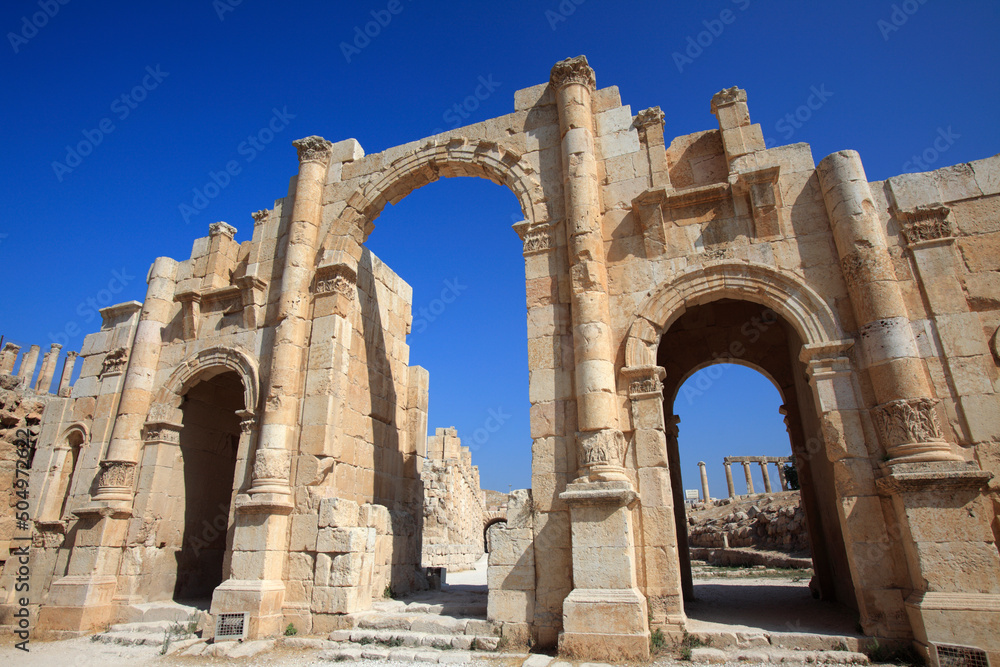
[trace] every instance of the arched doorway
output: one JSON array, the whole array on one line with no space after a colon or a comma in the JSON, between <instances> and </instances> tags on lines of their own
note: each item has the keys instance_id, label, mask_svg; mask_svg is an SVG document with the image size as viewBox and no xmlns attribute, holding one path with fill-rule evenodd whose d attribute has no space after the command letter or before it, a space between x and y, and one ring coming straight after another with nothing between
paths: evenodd
<instances>
[{"instance_id":1,"label":"arched doorway","mask_svg":"<svg viewBox=\"0 0 1000 667\"><path fill-rule=\"evenodd\" d=\"M227 578L225 567L231 543L231 523L234 483L241 430L238 412L244 408L242 381L237 373L223 369L218 375L203 374L195 384L187 388L181 403L182 427L179 436L179 455L173 474L184 482L177 487L183 499L182 512L174 521L180 531L180 543L176 553L176 577L173 596L178 601L209 600L215 588Z\"/></svg>"},{"instance_id":2,"label":"arched doorway","mask_svg":"<svg viewBox=\"0 0 1000 667\"><path fill-rule=\"evenodd\" d=\"M692 577L688 539L688 518L683 489L699 487L698 480L683 480L680 453L685 447L683 422L677 422L684 403L710 389L713 369L721 372L727 363L751 368L772 383L778 395L771 419L787 427L786 453L794 457L801 487L800 500L810 540L814 577L810 585L814 597L841 602L856 609L850 569L837 512L836 492L831 464L816 447L808 447L808 438L822 438L822 431L803 363L797 358L803 344L796 330L772 308L748 301L723 298L692 306L671 324L659 340L656 363L665 370L663 411L670 465L682 584L686 611L691 615L697 597L712 597L707 587L701 596ZM801 592L786 591L797 604L808 600L809 594L803 581ZM705 457L710 465L722 470L723 457ZM738 495L748 495L752 490L763 502L762 488L739 490ZM728 419L726 405L716 407L718 419ZM738 603L738 594L730 592L730 606ZM702 380L691 387L686 384L695 375ZM744 453L735 445L726 455ZM713 496L729 496L726 487ZM743 469L733 476L742 484ZM785 630L779 621L772 629ZM729 555L741 555L736 548Z\"/></svg>"}]
</instances>

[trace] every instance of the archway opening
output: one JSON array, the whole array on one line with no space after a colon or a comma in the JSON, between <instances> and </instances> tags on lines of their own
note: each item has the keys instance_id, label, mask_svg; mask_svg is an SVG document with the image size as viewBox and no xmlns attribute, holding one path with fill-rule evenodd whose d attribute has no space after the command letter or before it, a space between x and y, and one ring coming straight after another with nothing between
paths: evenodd
<instances>
[{"instance_id":1,"label":"archway opening","mask_svg":"<svg viewBox=\"0 0 1000 667\"><path fill-rule=\"evenodd\" d=\"M182 428L179 438L179 457L175 464L176 487L183 496L176 528L181 531L181 546L176 552L176 577L173 596L176 601L202 601L210 599L213 591L225 579L232 538L231 517L237 456L240 437L240 418L236 411L244 409L244 392L240 375L228 370L213 376L206 372L184 393L181 404Z\"/></svg>"},{"instance_id":2,"label":"archway opening","mask_svg":"<svg viewBox=\"0 0 1000 667\"><path fill-rule=\"evenodd\" d=\"M753 302L721 299L688 308L661 337L656 362L665 369L664 408L685 612L695 628L716 623L743 625L775 631L793 631L803 626L800 616L805 613L817 630L854 633L856 603L839 521L832 469L823 452L820 426L804 366L798 357L803 344L796 330L775 311ZM792 464L799 490L782 491L785 461ZM816 599L841 603L816 609ZM699 462L703 462L707 484L703 484Z\"/></svg>"},{"instance_id":3,"label":"archway opening","mask_svg":"<svg viewBox=\"0 0 1000 667\"><path fill-rule=\"evenodd\" d=\"M365 246L412 288L411 322L405 341L409 365L427 369L429 390L422 430L408 446L415 451L419 483L415 498L385 498L391 509L402 511L408 501L417 506L419 563L433 588L444 573L443 593L485 594L487 586L484 535L484 521L491 489L526 488L530 486L531 455L527 382L527 358L523 245L510 226L524 219L517 199L508 189L480 178L437 178L436 172L429 187L412 188L412 181L405 182L405 197L383 209ZM480 172L441 167L442 176L484 175ZM366 269L363 259L358 276Z\"/></svg>"},{"instance_id":4,"label":"archway opening","mask_svg":"<svg viewBox=\"0 0 1000 667\"><path fill-rule=\"evenodd\" d=\"M74 428L67 434L65 445L67 449L63 463L60 469L58 486L59 490L58 495L62 500L59 514L55 519L61 519L67 516L73 491L73 484L77 466L85 440L85 436L82 430Z\"/></svg>"}]
</instances>

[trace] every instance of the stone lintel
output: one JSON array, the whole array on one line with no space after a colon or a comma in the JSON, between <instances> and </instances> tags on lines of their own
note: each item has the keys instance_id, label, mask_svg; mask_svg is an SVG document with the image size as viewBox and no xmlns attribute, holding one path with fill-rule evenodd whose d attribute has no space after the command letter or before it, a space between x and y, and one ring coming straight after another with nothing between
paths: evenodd
<instances>
[{"instance_id":1,"label":"stone lintel","mask_svg":"<svg viewBox=\"0 0 1000 667\"><path fill-rule=\"evenodd\" d=\"M572 483L567 485L566 490L559 495L560 499L571 505L582 506L607 505L624 506L631 506L638 498L630 483L622 481L610 481L608 482L592 482Z\"/></svg>"}]
</instances>

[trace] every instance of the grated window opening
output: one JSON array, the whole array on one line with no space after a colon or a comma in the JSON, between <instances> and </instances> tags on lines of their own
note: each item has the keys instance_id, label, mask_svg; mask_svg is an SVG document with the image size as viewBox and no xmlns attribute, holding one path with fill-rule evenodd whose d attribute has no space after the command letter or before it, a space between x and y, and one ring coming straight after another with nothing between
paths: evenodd
<instances>
[{"instance_id":1,"label":"grated window opening","mask_svg":"<svg viewBox=\"0 0 1000 667\"><path fill-rule=\"evenodd\" d=\"M244 612L237 613L224 613L219 615L216 624L215 641L229 640L242 640L246 638L246 634L248 617L248 613Z\"/></svg>"},{"instance_id":2,"label":"grated window opening","mask_svg":"<svg viewBox=\"0 0 1000 667\"><path fill-rule=\"evenodd\" d=\"M936 645L938 660L940 667L989 667L989 662L987 654L984 650L973 647L949 645Z\"/></svg>"}]
</instances>

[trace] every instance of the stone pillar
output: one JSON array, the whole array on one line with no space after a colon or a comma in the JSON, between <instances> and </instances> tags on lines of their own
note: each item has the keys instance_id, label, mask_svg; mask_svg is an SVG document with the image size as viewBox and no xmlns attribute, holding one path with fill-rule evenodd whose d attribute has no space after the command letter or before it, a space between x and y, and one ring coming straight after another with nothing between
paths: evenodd
<instances>
[{"instance_id":1,"label":"stone pillar","mask_svg":"<svg viewBox=\"0 0 1000 667\"><path fill-rule=\"evenodd\" d=\"M731 463L725 460L724 465L727 484L728 496L730 498L734 498L736 497L734 484L731 467Z\"/></svg>"},{"instance_id":2,"label":"stone pillar","mask_svg":"<svg viewBox=\"0 0 1000 667\"><path fill-rule=\"evenodd\" d=\"M62 347L60 344L52 343L49 351L44 356L41 370L35 388L36 393L49 393L55 373L59 352Z\"/></svg>"},{"instance_id":3,"label":"stone pillar","mask_svg":"<svg viewBox=\"0 0 1000 667\"><path fill-rule=\"evenodd\" d=\"M2 347L4 348L0 352L0 375L12 375L15 364L21 347L9 342Z\"/></svg>"},{"instance_id":4,"label":"stone pillar","mask_svg":"<svg viewBox=\"0 0 1000 667\"><path fill-rule=\"evenodd\" d=\"M631 508L639 498L624 471L625 438L618 426L618 408L604 244L601 222L600 186L591 101L596 85L594 73L583 56L558 62L551 72L550 87L555 94L562 138L562 156L575 366L579 476L560 496L570 509L574 589L563 602L563 631L559 638L559 651L568 656L579 656L594 660L649 660L649 634L646 599L637 588L635 549ZM668 469L652 471L661 494L670 490Z\"/></svg>"},{"instance_id":5,"label":"stone pillar","mask_svg":"<svg viewBox=\"0 0 1000 667\"><path fill-rule=\"evenodd\" d=\"M628 481L623 469L624 441L617 423L617 404L603 233L601 227L601 212L598 171L591 98L595 88L595 78L585 56L559 62L552 71L550 84L556 95L562 138L563 177L566 202L566 227L570 277L572 322L574 346L579 458L581 465L580 480L601 481Z\"/></svg>"},{"instance_id":6,"label":"stone pillar","mask_svg":"<svg viewBox=\"0 0 1000 667\"><path fill-rule=\"evenodd\" d=\"M706 466L705 462L699 460L698 465L700 469L700 477L702 489L703 502L707 503L710 499L708 480Z\"/></svg>"},{"instance_id":7,"label":"stone pillar","mask_svg":"<svg viewBox=\"0 0 1000 667\"><path fill-rule=\"evenodd\" d=\"M79 518L66 576L52 584L48 602L40 611L38 625L42 629L82 632L103 628L111 619L122 551L132 510L135 475L142 444L142 431L151 403L154 376L159 358L162 328L171 316L177 261L162 257L155 261L150 271L147 292L130 353L111 439L98 475L97 492L88 506L73 511Z\"/></svg>"},{"instance_id":8,"label":"stone pillar","mask_svg":"<svg viewBox=\"0 0 1000 667\"><path fill-rule=\"evenodd\" d=\"M71 393L71 387L72 377L76 361L79 355L74 351L69 351L65 359L58 390L58 396L69 397Z\"/></svg>"},{"instance_id":9,"label":"stone pillar","mask_svg":"<svg viewBox=\"0 0 1000 667\"><path fill-rule=\"evenodd\" d=\"M31 345L28 352L23 356L20 367L16 376L24 380L24 387L28 386L34 373L40 351L40 345Z\"/></svg>"},{"instance_id":10,"label":"stone pillar","mask_svg":"<svg viewBox=\"0 0 1000 667\"><path fill-rule=\"evenodd\" d=\"M768 470L768 464L766 459L760 461L760 466L763 478L765 493L772 494L772 488Z\"/></svg>"},{"instance_id":11,"label":"stone pillar","mask_svg":"<svg viewBox=\"0 0 1000 667\"><path fill-rule=\"evenodd\" d=\"M248 416L243 426L251 439L256 431L256 442L249 495L237 499L230 577L214 591L211 608L211 614L250 611L248 637L257 638L277 635L281 628L285 589L282 578L290 513L293 507L290 483L291 453L296 448L311 321L311 285L314 277L319 228L322 222L322 197L332 153L332 144L321 137L312 136L292 142L298 151L299 165L280 287L274 345L262 403L263 413L256 429ZM249 411L257 406L246 406Z\"/></svg>"},{"instance_id":12,"label":"stone pillar","mask_svg":"<svg viewBox=\"0 0 1000 667\"><path fill-rule=\"evenodd\" d=\"M754 495L755 493L750 465L749 461L741 461L744 468L745 477L747 488L747 495Z\"/></svg>"},{"instance_id":13,"label":"stone pillar","mask_svg":"<svg viewBox=\"0 0 1000 667\"><path fill-rule=\"evenodd\" d=\"M937 400L933 396L925 367L920 355L869 185L859 155L854 151L843 151L829 155L818 165L818 174L858 327L863 363L869 374L878 403L872 411L873 419L880 429L890 466L902 463L963 460L944 439L938 427L936 413Z\"/></svg>"},{"instance_id":14,"label":"stone pillar","mask_svg":"<svg viewBox=\"0 0 1000 667\"><path fill-rule=\"evenodd\" d=\"M142 445L142 429L150 409L155 388L153 382L162 345L162 329L172 318L177 262L167 257L156 258L150 273L146 296L127 363L127 368L122 388L122 395L112 432L111 440L101 465L104 471L120 468L121 474L103 474L94 501L121 510L130 510L133 497L133 472L138 463Z\"/></svg>"},{"instance_id":15,"label":"stone pillar","mask_svg":"<svg viewBox=\"0 0 1000 667\"><path fill-rule=\"evenodd\" d=\"M787 479L786 478L784 468L784 463L780 460L775 462L782 491L787 491L788 489Z\"/></svg>"}]
</instances>

